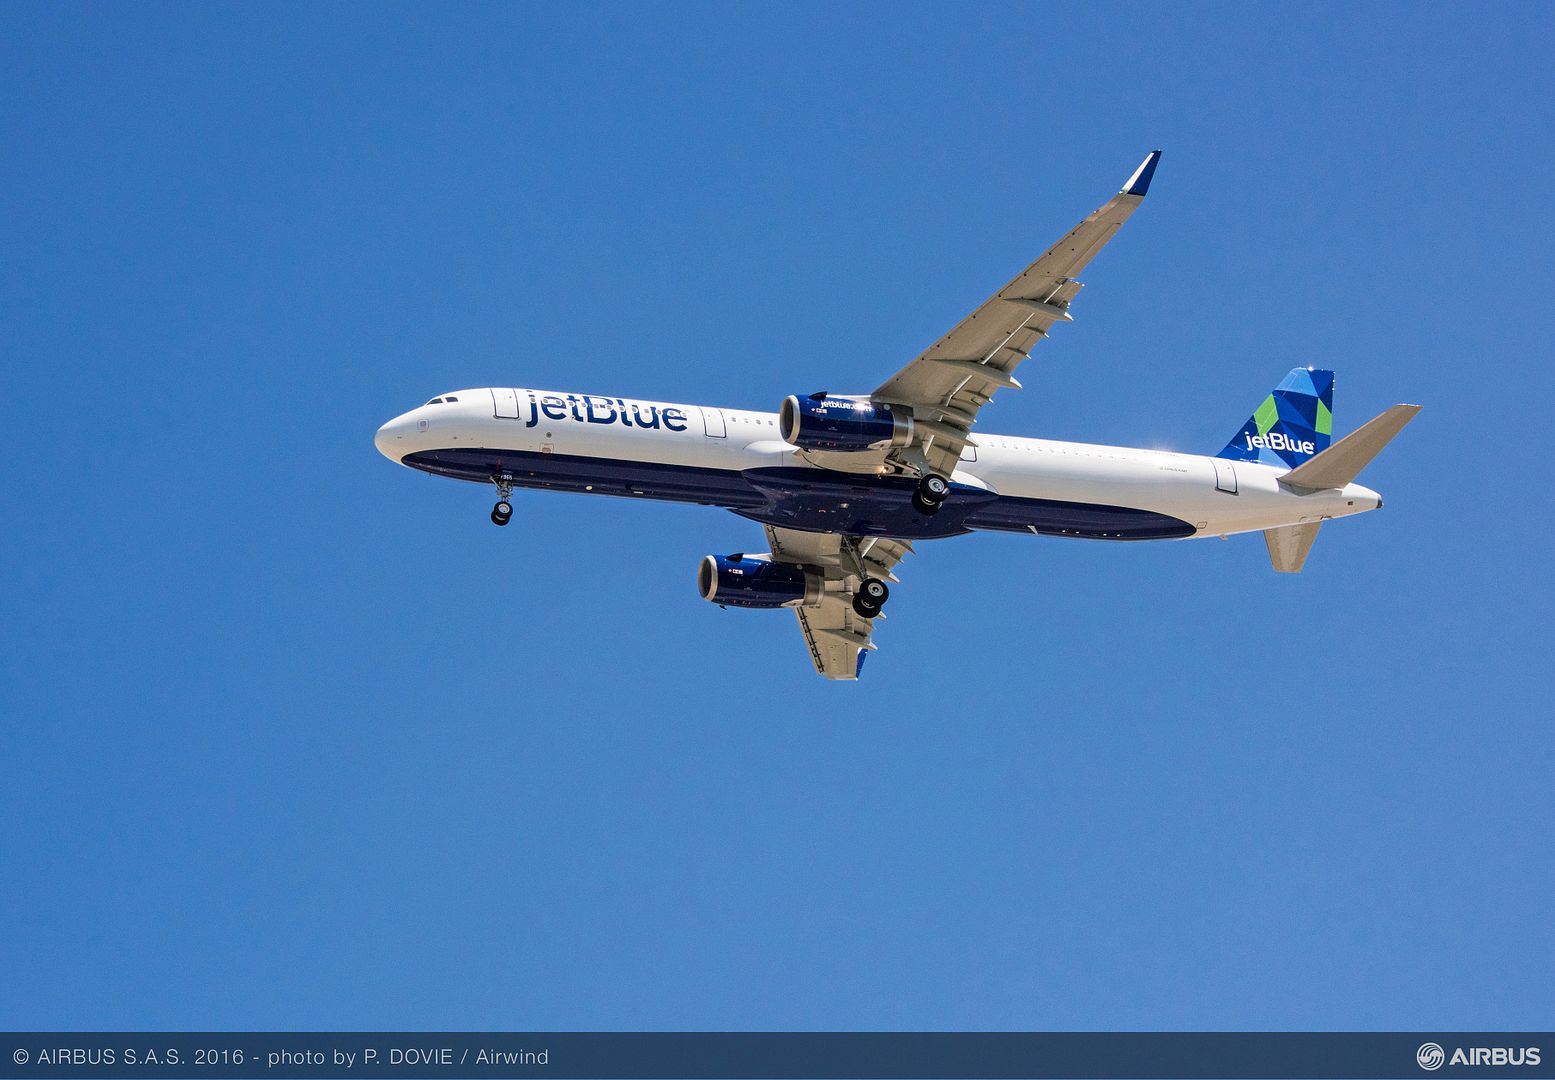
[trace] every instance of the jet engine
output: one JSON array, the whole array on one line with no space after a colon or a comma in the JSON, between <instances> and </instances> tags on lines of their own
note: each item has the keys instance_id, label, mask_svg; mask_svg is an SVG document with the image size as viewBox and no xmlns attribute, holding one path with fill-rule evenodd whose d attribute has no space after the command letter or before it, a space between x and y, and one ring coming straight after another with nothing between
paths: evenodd
<instances>
[{"instance_id":1,"label":"jet engine","mask_svg":"<svg viewBox=\"0 0 1555 1080\"><path fill-rule=\"evenodd\" d=\"M824 582L820 576L793 565L774 562L767 556L734 554L722 557L705 556L699 565L698 586L703 599L722 605L752 608L808 607L820 604L824 595Z\"/></svg>"},{"instance_id":2,"label":"jet engine","mask_svg":"<svg viewBox=\"0 0 1555 1080\"><path fill-rule=\"evenodd\" d=\"M908 408L877 403L867 398L836 396L821 392L806 397L790 396L783 401L780 412L780 429L785 441L806 450L858 452L889 446L908 446L912 440L912 416Z\"/></svg>"}]
</instances>

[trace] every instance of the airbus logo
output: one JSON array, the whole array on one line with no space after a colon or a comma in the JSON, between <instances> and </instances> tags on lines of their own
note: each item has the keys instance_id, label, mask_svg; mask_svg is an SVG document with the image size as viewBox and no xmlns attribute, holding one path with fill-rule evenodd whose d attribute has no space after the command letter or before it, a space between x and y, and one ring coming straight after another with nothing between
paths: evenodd
<instances>
[{"instance_id":1,"label":"airbus logo","mask_svg":"<svg viewBox=\"0 0 1555 1080\"><path fill-rule=\"evenodd\" d=\"M1538 1066L1542 1060L1540 1047L1455 1047L1450 1056L1439 1043L1429 1042L1418 1047L1416 1058L1417 1063L1423 1070L1435 1072L1445 1064L1455 1066Z\"/></svg>"},{"instance_id":2,"label":"airbus logo","mask_svg":"<svg viewBox=\"0 0 1555 1080\"><path fill-rule=\"evenodd\" d=\"M1315 443L1311 441L1297 441L1280 432L1272 432L1266 435L1247 435L1246 440L1248 450L1265 449L1311 454L1316 452Z\"/></svg>"}]
</instances>

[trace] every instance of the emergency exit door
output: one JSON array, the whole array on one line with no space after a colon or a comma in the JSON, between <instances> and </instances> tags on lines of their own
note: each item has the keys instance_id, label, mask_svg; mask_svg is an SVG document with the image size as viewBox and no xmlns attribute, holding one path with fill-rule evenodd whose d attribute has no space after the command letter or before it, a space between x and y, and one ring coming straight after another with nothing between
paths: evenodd
<instances>
[{"instance_id":1,"label":"emergency exit door","mask_svg":"<svg viewBox=\"0 0 1555 1080\"><path fill-rule=\"evenodd\" d=\"M1231 494L1237 494L1237 480L1233 464L1227 460L1216 458L1212 460L1215 469L1217 490Z\"/></svg>"},{"instance_id":2,"label":"emergency exit door","mask_svg":"<svg viewBox=\"0 0 1555 1080\"><path fill-rule=\"evenodd\" d=\"M517 419L519 415L516 393L513 388L490 388L494 401L494 417L499 418Z\"/></svg>"}]
</instances>

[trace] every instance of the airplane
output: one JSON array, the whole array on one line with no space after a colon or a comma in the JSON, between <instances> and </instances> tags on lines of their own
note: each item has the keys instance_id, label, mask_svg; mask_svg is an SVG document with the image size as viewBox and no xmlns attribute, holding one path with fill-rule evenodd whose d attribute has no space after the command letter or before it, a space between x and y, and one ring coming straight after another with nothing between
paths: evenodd
<instances>
[{"instance_id":1,"label":"airplane","mask_svg":"<svg viewBox=\"0 0 1555 1080\"><path fill-rule=\"evenodd\" d=\"M1143 202L1161 155L1151 152L1118 193L924 352L869 394L816 393L786 397L776 413L511 387L485 387L444 393L382 425L374 440L381 453L408 468L495 487L494 525L512 521L511 493L520 487L718 506L763 525L770 552L703 557L696 576L702 598L725 607L794 610L816 672L833 681L858 679L901 561L921 541L989 530L1108 541L1186 539L1262 531L1275 571L1300 572L1323 522L1381 508L1380 494L1354 482L1357 475L1420 410L1419 405L1396 404L1337 442L1331 441L1334 372L1310 367L1291 370L1221 451L1213 456L971 433L980 411L1000 389L1020 389L1014 370L1056 325L1070 321L1078 274Z\"/></svg>"}]
</instances>

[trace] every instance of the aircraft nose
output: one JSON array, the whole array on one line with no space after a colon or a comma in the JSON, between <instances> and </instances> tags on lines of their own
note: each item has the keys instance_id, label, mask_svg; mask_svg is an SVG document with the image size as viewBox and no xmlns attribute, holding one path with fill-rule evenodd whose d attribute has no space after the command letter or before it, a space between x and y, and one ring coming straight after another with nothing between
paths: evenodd
<instances>
[{"instance_id":1,"label":"aircraft nose","mask_svg":"<svg viewBox=\"0 0 1555 1080\"><path fill-rule=\"evenodd\" d=\"M387 422L378 429L374 438L375 445L379 452L391 460L399 462L406 452L404 438L412 423L407 419L409 414L403 414Z\"/></svg>"}]
</instances>

